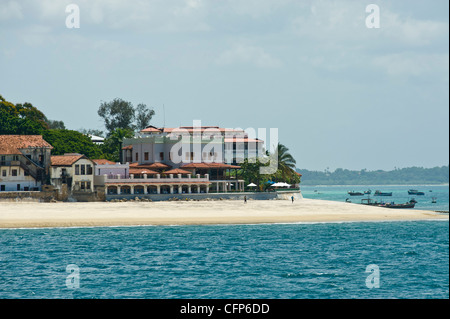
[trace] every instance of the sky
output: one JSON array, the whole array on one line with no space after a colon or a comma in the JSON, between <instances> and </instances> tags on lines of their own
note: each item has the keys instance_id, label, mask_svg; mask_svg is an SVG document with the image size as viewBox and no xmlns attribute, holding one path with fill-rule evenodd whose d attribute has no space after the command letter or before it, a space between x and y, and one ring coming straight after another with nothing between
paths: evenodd
<instances>
[{"instance_id":1,"label":"sky","mask_svg":"<svg viewBox=\"0 0 450 319\"><path fill-rule=\"evenodd\" d=\"M0 0L0 95L14 103L30 102L52 120L62 120L69 129L105 129L97 111L101 103L120 98L136 105L142 102L156 111L151 124L160 127L192 126L194 121L201 121L202 125L249 129L266 129L267 134L258 138L270 141L270 128L278 128L278 141L289 148L300 169L319 170L342 168L356 170L389 170L411 166L430 167L449 165L449 2L445 0L356 1L352 0L148 0ZM65 10L70 3L79 7L79 28L73 27L77 12ZM376 11L365 10L372 3L379 8L379 26L374 28Z\"/></svg>"}]
</instances>

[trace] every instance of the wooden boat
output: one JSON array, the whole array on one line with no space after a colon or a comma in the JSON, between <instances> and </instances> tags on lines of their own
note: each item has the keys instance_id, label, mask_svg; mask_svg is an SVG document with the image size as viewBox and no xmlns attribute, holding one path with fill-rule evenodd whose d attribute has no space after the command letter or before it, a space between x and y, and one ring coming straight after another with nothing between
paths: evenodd
<instances>
[{"instance_id":1,"label":"wooden boat","mask_svg":"<svg viewBox=\"0 0 450 319\"><path fill-rule=\"evenodd\" d=\"M374 201L370 198L366 198L361 200L361 204L365 205L374 206L380 206L384 205L384 203L380 203L376 201Z\"/></svg>"},{"instance_id":2,"label":"wooden boat","mask_svg":"<svg viewBox=\"0 0 450 319\"><path fill-rule=\"evenodd\" d=\"M364 194L360 192L350 191L347 193L351 196L363 196Z\"/></svg>"},{"instance_id":3,"label":"wooden boat","mask_svg":"<svg viewBox=\"0 0 450 319\"><path fill-rule=\"evenodd\" d=\"M392 192L382 192L378 190L376 190L374 195L377 196L392 196Z\"/></svg>"},{"instance_id":4,"label":"wooden boat","mask_svg":"<svg viewBox=\"0 0 450 319\"><path fill-rule=\"evenodd\" d=\"M392 208L413 208L415 207L415 203L409 202L402 204L396 204L392 202L393 203L387 203L381 207Z\"/></svg>"},{"instance_id":5,"label":"wooden boat","mask_svg":"<svg viewBox=\"0 0 450 319\"><path fill-rule=\"evenodd\" d=\"M424 192L420 192L420 191L414 189L410 189L409 191L408 189L408 194L411 195L424 195Z\"/></svg>"}]
</instances>

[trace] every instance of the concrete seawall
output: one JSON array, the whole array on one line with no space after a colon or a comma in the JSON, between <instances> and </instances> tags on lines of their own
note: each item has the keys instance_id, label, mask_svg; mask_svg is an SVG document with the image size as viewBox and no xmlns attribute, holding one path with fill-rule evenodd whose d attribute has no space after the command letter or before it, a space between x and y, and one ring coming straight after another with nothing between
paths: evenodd
<instances>
[{"instance_id":1,"label":"concrete seawall","mask_svg":"<svg viewBox=\"0 0 450 319\"><path fill-rule=\"evenodd\" d=\"M216 193L172 194L159 194L143 195L135 194L123 195L125 194L117 195L106 195L106 201L117 200L133 200L137 198L140 199L148 199L154 201L183 200L204 200L208 199L217 200L244 200L245 195L248 200L270 200L279 199L290 200L293 195L295 199L299 199L303 198L300 191L289 192L283 191L285 192L250 192L228 193Z\"/></svg>"},{"instance_id":2,"label":"concrete seawall","mask_svg":"<svg viewBox=\"0 0 450 319\"><path fill-rule=\"evenodd\" d=\"M208 199L215 200L244 200L245 195L248 200L275 200L273 199L290 200L293 195L295 200L303 198L300 191L264 192L248 192L226 193L202 193L180 194L145 194L147 195L133 194L107 195L105 198L104 192L82 193L75 193L70 196L61 194L56 190L52 190L46 191L9 192L0 192L0 201L7 202L39 202L62 201L71 201L86 202L101 201L124 200L146 199L153 201L184 200L204 200Z\"/></svg>"}]
</instances>

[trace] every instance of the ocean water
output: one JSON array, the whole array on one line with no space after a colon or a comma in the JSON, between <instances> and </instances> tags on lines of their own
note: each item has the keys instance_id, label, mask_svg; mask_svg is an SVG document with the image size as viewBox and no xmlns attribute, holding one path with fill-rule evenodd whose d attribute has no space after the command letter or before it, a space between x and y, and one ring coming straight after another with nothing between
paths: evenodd
<instances>
[{"instance_id":1,"label":"ocean water","mask_svg":"<svg viewBox=\"0 0 450 319\"><path fill-rule=\"evenodd\" d=\"M207 299L212 298L269 299L408 298L449 298L449 221L408 221L402 222L299 223L295 224L173 226L21 229L0 229L0 298L137 298L160 299L184 298Z\"/></svg>"},{"instance_id":2,"label":"ocean water","mask_svg":"<svg viewBox=\"0 0 450 319\"><path fill-rule=\"evenodd\" d=\"M414 209L440 211L449 211L449 185L416 185L398 186L384 185L380 186L375 185L371 186L301 186L302 193L304 198L318 199L344 202L347 199L355 203L361 203L361 199L370 197L369 195L359 196L350 196L347 191L354 191L363 192L369 189L373 191L370 198L380 202L382 201L387 202L404 203L414 198L417 202ZM423 195L408 195L408 189L416 189L425 193ZM392 196L373 196L376 190L383 192L392 192ZM433 196L436 200L436 203L432 203Z\"/></svg>"}]
</instances>

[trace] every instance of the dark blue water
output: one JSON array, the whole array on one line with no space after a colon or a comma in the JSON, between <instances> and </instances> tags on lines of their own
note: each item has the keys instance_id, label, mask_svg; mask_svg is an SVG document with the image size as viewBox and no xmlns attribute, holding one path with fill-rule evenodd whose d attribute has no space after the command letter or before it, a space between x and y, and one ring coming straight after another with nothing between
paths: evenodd
<instances>
[{"instance_id":1,"label":"dark blue water","mask_svg":"<svg viewBox=\"0 0 450 319\"><path fill-rule=\"evenodd\" d=\"M0 229L0 298L377 298L449 298L449 225L447 221L331 223L258 225L166 226L94 228ZM379 267L379 288L368 288L366 268L370 263ZM76 281L65 282L70 275L65 269L72 263L79 268ZM78 286L70 286L70 282L77 282Z\"/></svg>"}]
</instances>

